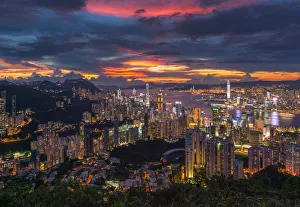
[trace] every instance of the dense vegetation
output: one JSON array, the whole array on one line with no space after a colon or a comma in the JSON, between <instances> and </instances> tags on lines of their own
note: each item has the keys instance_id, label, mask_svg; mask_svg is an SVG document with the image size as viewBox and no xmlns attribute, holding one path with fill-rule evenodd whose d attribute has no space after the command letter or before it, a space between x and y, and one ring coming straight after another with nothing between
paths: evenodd
<instances>
[{"instance_id":1,"label":"dense vegetation","mask_svg":"<svg viewBox=\"0 0 300 207\"><path fill-rule=\"evenodd\" d=\"M133 188L126 192L119 192L109 193L109 190L98 189L94 187L83 187L78 185L64 184L57 184L51 187L44 185L40 180L36 184L16 178L5 182L5 187L0 192L0 206L54 206L58 207L63 206L87 206L91 207L96 206L126 206L130 207L143 206L155 207L172 206L176 207L211 206L299 206L300 202L300 178L280 173L275 168L269 167L253 176L248 180L239 180L227 179L221 176L216 176L209 180L203 179L199 177L195 180L195 184L173 184L171 188L160 190L156 192L146 192L141 188Z\"/></svg>"}]
</instances>

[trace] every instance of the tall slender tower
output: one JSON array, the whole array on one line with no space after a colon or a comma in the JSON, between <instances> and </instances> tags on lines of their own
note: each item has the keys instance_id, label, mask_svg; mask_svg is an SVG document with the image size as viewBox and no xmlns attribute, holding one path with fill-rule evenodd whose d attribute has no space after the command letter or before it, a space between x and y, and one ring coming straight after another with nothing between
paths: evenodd
<instances>
[{"instance_id":1,"label":"tall slender tower","mask_svg":"<svg viewBox=\"0 0 300 207\"><path fill-rule=\"evenodd\" d=\"M227 99L230 99L231 97L231 91L230 93L231 90L230 85L230 81L228 78L227 83Z\"/></svg>"},{"instance_id":2,"label":"tall slender tower","mask_svg":"<svg viewBox=\"0 0 300 207\"><path fill-rule=\"evenodd\" d=\"M117 92L117 100L120 101L121 101L122 97L121 90L120 87Z\"/></svg>"},{"instance_id":3,"label":"tall slender tower","mask_svg":"<svg viewBox=\"0 0 300 207\"><path fill-rule=\"evenodd\" d=\"M160 90L157 97L158 110L160 113L163 112L163 94L161 90Z\"/></svg>"},{"instance_id":4,"label":"tall slender tower","mask_svg":"<svg viewBox=\"0 0 300 207\"><path fill-rule=\"evenodd\" d=\"M13 125L14 129L16 126L16 95L13 95L12 98L12 111Z\"/></svg>"},{"instance_id":5,"label":"tall slender tower","mask_svg":"<svg viewBox=\"0 0 300 207\"><path fill-rule=\"evenodd\" d=\"M146 101L146 106L149 107L150 105L150 93L149 89L150 91L149 85L150 84L146 83L146 99L145 103Z\"/></svg>"},{"instance_id":6,"label":"tall slender tower","mask_svg":"<svg viewBox=\"0 0 300 207\"><path fill-rule=\"evenodd\" d=\"M1 93L0 102L0 135L1 137L6 135L6 91L2 91Z\"/></svg>"},{"instance_id":7,"label":"tall slender tower","mask_svg":"<svg viewBox=\"0 0 300 207\"><path fill-rule=\"evenodd\" d=\"M133 97L137 96L136 95L136 89L134 88L132 92Z\"/></svg>"}]
</instances>

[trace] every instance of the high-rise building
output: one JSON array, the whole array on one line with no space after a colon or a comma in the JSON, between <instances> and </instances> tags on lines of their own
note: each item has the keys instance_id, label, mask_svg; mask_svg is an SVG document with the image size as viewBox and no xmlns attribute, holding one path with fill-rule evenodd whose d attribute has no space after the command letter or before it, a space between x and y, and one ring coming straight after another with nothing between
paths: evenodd
<instances>
[{"instance_id":1,"label":"high-rise building","mask_svg":"<svg viewBox=\"0 0 300 207\"><path fill-rule=\"evenodd\" d=\"M261 148L256 146L257 147L252 147L248 149L248 160L249 170L248 168L249 173L253 174L259 171L260 171L261 167L261 153L262 149Z\"/></svg>"},{"instance_id":2,"label":"high-rise building","mask_svg":"<svg viewBox=\"0 0 300 207\"><path fill-rule=\"evenodd\" d=\"M120 102L122 99L121 89L119 88L117 92L117 100Z\"/></svg>"},{"instance_id":3,"label":"high-rise building","mask_svg":"<svg viewBox=\"0 0 300 207\"><path fill-rule=\"evenodd\" d=\"M160 89L157 97L158 111L159 113L163 112L163 94L161 90Z\"/></svg>"},{"instance_id":4,"label":"high-rise building","mask_svg":"<svg viewBox=\"0 0 300 207\"><path fill-rule=\"evenodd\" d=\"M0 135L1 137L5 136L7 132L6 131L6 91L2 91L1 93L0 102Z\"/></svg>"},{"instance_id":5,"label":"high-rise building","mask_svg":"<svg viewBox=\"0 0 300 207\"><path fill-rule=\"evenodd\" d=\"M16 125L16 95L13 95L12 98L12 117L13 121L12 124L15 129Z\"/></svg>"},{"instance_id":6,"label":"high-rise building","mask_svg":"<svg viewBox=\"0 0 300 207\"><path fill-rule=\"evenodd\" d=\"M136 95L136 89L134 88L132 92L133 97L137 96Z\"/></svg>"},{"instance_id":7,"label":"high-rise building","mask_svg":"<svg viewBox=\"0 0 300 207\"><path fill-rule=\"evenodd\" d=\"M243 161L235 159L234 162L234 178L237 179L243 179L244 177L243 162Z\"/></svg>"},{"instance_id":8,"label":"high-rise building","mask_svg":"<svg viewBox=\"0 0 300 207\"><path fill-rule=\"evenodd\" d=\"M150 88L148 82L146 85L146 98L145 103L147 107L150 107Z\"/></svg>"},{"instance_id":9,"label":"high-rise building","mask_svg":"<svg viewBox=\"0 0 300 207\"><path fill-rule=\"evenodd\" d=\"M144 117L144 125L145 135L144 140L146 140L148 136L149 124L149 116L148 111L146 111Z\"/></svg>"},{"instance_id":10,"label":"high-rise building","mask_svg":"<svg viewBox=\"0 0 300 207\"><path fill-rule=\"evenodd\" d=\"M277 165L279 163L280 159L280 153L278 149L274 147L269 146L265 146L263 147L262 148L262 167L263 169L268 166L273 165Z\"/></svg>"},{"instance_id":11,"label":"high-rise building","mask_svg":"<svg viewBox=\"0 0 300 207\"><path fill-rule=\"evenodd\" d=\"M201 108L193 108L192 112L193 118L193 122L196 123L199 121L200 121L201 113Z\"/></svg>"},{"instance_id":12,"label":"high-rise building","mask_svg":"<svg viewBox=\"0 0 300 207\"><path fill-rule=\"evenodd\" d=\"M212 136L213 135L217 137L219 136L219 130L221 119L221 117L220 108L216 107L213 107L212 110L212 118L211 131L210 131Z\"/></svg>"},{"instance_id":13,"label":"high-rise building","mask_svg":"<svg viewBox=\"0 0 300 207\"><path fill-rule=\"evenodd\" d=\"M103 140L102 138L103 147L104 149L108 149L110 143L109 140L110 142L109 137L109 130L106 126L103 131Z\"/></svg>"},{"instance_id":14,"label":"high-rise building","mask_svg":"<svg viewBox=\"0 0 300 207\"><path fill-rule=\"evenodd\" d=\"M294 175L300 175L300 145L298 145L291 143L286 143L284 144L285 152L285 162L286 170L289 174Z\"/></svg>"},{"instance_id":15,"label":"high-rise building","mask_svg":"<svg viewBox=\"0 0 300 207\"><path fill-rule=\"evenodd\" d=\"M230 80L227 80L227 99L230 99L231 97L231 91L230 84Z\"/></svg>"},{"instance_id":16,"label":"high-rise building","mask_svg":"<svg viewBox=\"0 0 300 207\"><path fill-rule=\"evenodd\" d=\"M86 123L91 123L92 121L92 114L90 112L86 111L84 112L83 112L82 116L82 120Z\"/></svg>"},{"instance_id":17,"label":"high-rise building","mask_svg":"<svg viewBox=\"0 0 300 207\"><path fill-rule=\"evenodd\" d=\"M206 148L206 171L207 177L211 177L219 172L227 177L234 174L234 147L233 142L231 137L220 139L222 138L212 138L207 141Z\"/></svg>"},{"instance_id":18,"label":"high-rise building","mask_svg":"<svg viewBox=\"0 0 300 207\"><path fill-rule=\"evenodd\" d=\"M194 143L193 130L189 130L186 134L185 143L185 172L186 178L191 178L195 175L193 174L194 168L194 162L195 158L194 147Z\"/></svg>"},{"instance_id":19,"label":"high-rise building","mask_svg":"<svg viewBox=\"0 0 300 207\"><path fill-rule=\"evenodd\" d=\"M205 167L206 157L206 146L207 136L205 132L200 130L201 129L195 128L193 134L194 132L195 145L195 149L196 153L195 160L196 161L195 163L196 165L201 167Z\"/></svg>"},{"instance_id":20,"label":"high-rise building","mask_svg":"<svg viewBox=\"0 0 300 207\"><path fill-rule=\"evenodd\" d=\"M258 131L250 131L250 136L249 141L251 146L260 146L262 144L263 140L263 133Z\"/></svg>"},{"instance_id":21,"label":"high-rise building","mask_svg":"<svg viewBox=\"0 0 300 207\"><path fill-rule=\"evenodd\" d=\"M175 104L176 110L176 114L177 116L181 116L182 114L182 102L180 101L176 101Z\"/></svg>"},{"instance_id":22,"label":"high-rise building","mask_svg":"<svg viewBox=\"0 0 300 207\"><path fill-rule=\"evenodd\" d=\"M114 146L119 146L119 120L118 116L114 116Z\"/></svg>"},{"instance_id":23,"label":"high-rise building","mask_svg":"<svg viewBox=\"0 0 300 207\"><path fill-rule=\"evenodd\" d=\"M93 156L93 144L92 129L90 127L86 126L85 125L84 132L84 155L85 157L89 157Z\"/></svg>"}]
</instances>

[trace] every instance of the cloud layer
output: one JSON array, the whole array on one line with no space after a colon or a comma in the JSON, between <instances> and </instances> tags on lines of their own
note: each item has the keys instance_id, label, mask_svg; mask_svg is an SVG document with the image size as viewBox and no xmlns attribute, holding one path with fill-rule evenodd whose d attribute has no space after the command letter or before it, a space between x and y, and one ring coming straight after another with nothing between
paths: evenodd
<instances>
[{"instance_id":1,"label":"cloud layer","mask_svg":"<svg viewBox=\"0 0 300 207\"><path fill-rule=\"evenodd\" d=\"M200 80L206 82L216 82L228 79L235 81L270 80L295 80L300 79L299 69L300 65L300 2L295 0L194 0L147 0L143 1L127 0L18 0L14 1L2 0L0 8L0 44L0 78L32 77L32 73L53 78L53 71L55 78L73 72L81 76L91 78L95 81L106 83L126 83L131 80L137 80L153 82L196 82Z\"/></svg>"}]
</instances>

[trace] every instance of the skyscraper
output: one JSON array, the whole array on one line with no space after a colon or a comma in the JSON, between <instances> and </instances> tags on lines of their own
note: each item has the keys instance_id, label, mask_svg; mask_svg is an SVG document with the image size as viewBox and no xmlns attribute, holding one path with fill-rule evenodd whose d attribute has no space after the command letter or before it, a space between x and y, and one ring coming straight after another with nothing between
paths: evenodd
<instances>
[{"instance_id":1,"label":"skyscraper","mask_svg":"<svg viewBox=\"0 0 300 207\"><path fill-rule=\"evenodd\" d=\"M148 108L150 105L150 90L148 82L146 85L146 98L145 103Z\"/></svg>"},{"instance_id":2,"label":"skyscraper","mask_svg":"<svg viewBox=\"0 0 300 207\"><path fill-rule=\"evenodd\" d=\"M260 171L261 167L261 148L259 147L252 147L248 149L249 168L249 173L251 173L252 174L257 172Z\"/></svg>"},{"instance_id":3,"label":"skyscraper","mask_svg":"<svg viewBox=\"0 0 300 207\"><path fill-rule=\"evenodd\" d=\"M90 127L86 126L85 125L84 132L84 155L85 157L89 157L93 156L93 146L92 129Z\"/></svg>"},{"instance_id":4,"label":"skyscraper","mask_svg":"<svg viewBox=\"0 0 300 207\"><path fill-rule=\"evenodd\" d=\"M285 143L285 147L284 145L285 151L285 162L286 170L289 174L294 175L300 175L300 145L298 145L291 143Z\"/></svg>"},{"instance_id":5,"label":"skyscraper","mask_svg":"<svg viewBox=\"0 0 300 207\"><path fill-rule=\"evenodd\" d=\"M133 97L137 96L136 95L136 89L134 88L132 92Z\"/></svg>"},{"instance_id":6,"label":"skyscraper","mask_svg":"<svg viewBox=\"0 0 300 207\"><path fill-rule=\"evenodd\" d=\"M16 115L16 95L13 95L12 98L12 116L15 117Z\"/></svg>"},{"instance_id":7,"label":"skyscraper","mask_svg":"<svg viewBox=\"0 0 300 207\"><path fill-rule=\"evenodd\" d=\"M176 101L175 104L176 110L176 114L177 116L181 116L182 114L182 102L180 101Z\"/></svg>"},{"instance_id":8,"label":"skyscraper","mask_svg":"<svg viewBox=\"0 0 300 207\"><path fill-rule=\"evenodd\" d=\"M231 97L231 91L230 84L230 80L227 80L227 99L230 99Z\"/></svg>"},{"instance_id":9,"label":"skyscraper","mask_svg":"<svg viewBox=\"0 0 300 207\"><path fill-rule=\"evenodd\" d=\"M163 112L163 94L161 90L160 89L157 97L158 111L158 112L162 113L160 112Z\"/></svg>"},{"instance_id":10,"label":"skyscraper","mask_svg":"<svg viewBox=\"0 0 300 207\"><path fill-rule=\"evenodd\" d=\"M221 173L227 177L234 174L234 147L233 142L231 137L220 139L222 138L212 138L207 141L206 148L206 171L207 177L211 177L217 173Z\"/></svg>"},{"instance_id":11,"label":"skyscraper","mask_svg":"<svg viewBox=\"0 0 300 207\"><path fill-rule=\"evenodd\" d=\"M117 92L117 99L120 103L122 99L121 89L119 88Z\"/></svg>"},{"instance_id":12,"label":"skyscraper","mask_svg":"<svg viewBox=\"0 0 300 207\"><path fill-rule=\"evenodd\" d=\"M262 148L262 167L263 169L268 166L273 165L277 165L279 163L280 159L280 153L278 149L274 147L269 146L265 146L263 147Z\"/></svg>"},{"instance_id":13,"label":"skyscraper","mask_svg":"<svg viewBox=\"0 0 300 207\"><path fill-rule=\"evenodd\" d=\"M2 137L6 135L6 91L2 91L1 93L0 102L0 136Z\"/></svg>"},{"instance_id":14,"label":"skyscraper","mask_svg":"<svg viewBox=\"0 0 300 207\"><path fill-rule=\"evenodd\" d=\"M197 128L195 128L194 131L194 136L196 144L196 150L195 148L196 153L195 160L196 161L195 163L196 165L201 167L205 167L206 157L206 144L207 138L206 133Z\"/></svg>"},{"instance_id":15,"label":"skyscraper","mask_svg":"<svg viewBox=\"0 0 300 207\"><path fill-rule=\"evenodd\" d=\"M242 179L244 177L243 162L243 161L235 159L234 162L234 178L237 179Z\"/></svg>"},{"instance_id":16,"label":"skyscraper","mask_svg":"<svg viewBox=\"0 0 300 207\"><path fill-rule=\"evenodd\" d=\"M193 130L189 130L186 134L185 143L185 172L186 178L191 178L195 175L193 175L193 171L195 156L194 149L194 145Z\"/></svg>"},{"instance_id":17,"label":"skyscraper","mask_svg":"<svg viewBox=\"0 0 300 207\"><path fill-rule=\"evenodd\" d=\"M114 146L119 146L119 118L118 116L114 116Z\"/></svg>"}]
</instances>

